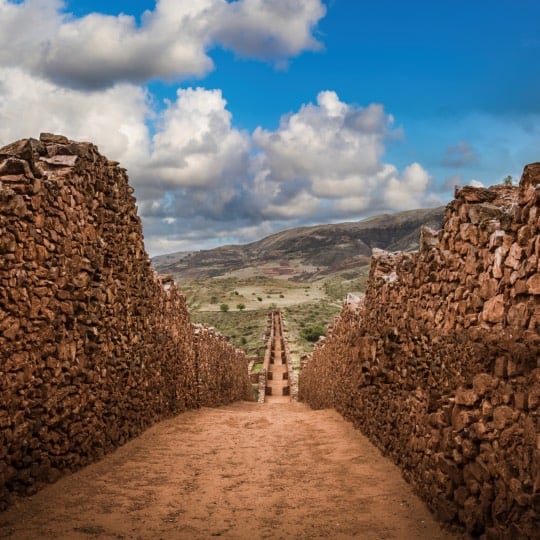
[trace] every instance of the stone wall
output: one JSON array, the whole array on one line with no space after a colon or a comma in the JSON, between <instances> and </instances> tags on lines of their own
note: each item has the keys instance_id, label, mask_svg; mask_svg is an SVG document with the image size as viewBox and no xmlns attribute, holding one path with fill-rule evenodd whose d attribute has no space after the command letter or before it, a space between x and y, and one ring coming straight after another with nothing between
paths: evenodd
<instances>
[{"instance_id":1,"label":"stone wall","mask_svg":"<svg viewBox=\"0 0 540 540\"><path fill-rule=\"evenodd\" d=\"M231 344L228 338L220 334L213 329L196 323L194 327L195 345L195 367L197 374L197 402L199 406L213 407L244 399L249 400L253 399L250 380L248 374L248 367L249 361L244 351Z\"/></svg>"},{"instance_id":2,"label":"stone wall","mask_svg":"<svg viewBox=\"0 0 540 540\"><path fill-rule=\"evenodd\" d=\"M540 520L540 163L526 166L519 188L497 186L489 189L462 188L447 208L442 231L423 230L419 252L391 254L383 252L374 253L366 296L360 302L346 305L305 366L300 376L300 398L314 407L335 407L399 465L404 474L441 520L467 530L471 535L494 539L538 538Z\"/></svg>"},{"instance_id":3,"label":"stone wall","mask_svg":"<svg viewBox=\"0 0 540 540\"><path fill-rule=\"evenodd\" d=\"M171 281L154 274L143 244L142 228L125 170L99 154L94 144L72 142L63 137L43 134L39 140L25 139L0 149L0 509L6 506L10 493L32 494L44 483L91 462L130 439L161 418L202 405L219 405L238 399L251 399L246 356L213 332L199 328L195 337L184 298Z\"/></svg>"}]
</instances>

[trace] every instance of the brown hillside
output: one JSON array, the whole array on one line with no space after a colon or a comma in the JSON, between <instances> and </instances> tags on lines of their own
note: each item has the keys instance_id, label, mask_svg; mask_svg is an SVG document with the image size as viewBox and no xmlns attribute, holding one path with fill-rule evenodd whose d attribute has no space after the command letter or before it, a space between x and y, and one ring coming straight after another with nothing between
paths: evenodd
<instances>
[{"instance_id":1,"label":"brown hillside","mask_svg":"<svg viewBox=\"0 0 540 540\"><path fill-rule=\"evenodd\" d=\"M307 279L337 273L369 264L369 260L373 247L388 250L412 250L417 248L420 229L424 224L439 229L444 212L443 206L438 208L414 210L399 213L376 216L362 221L297 228L283 231L246 245L228 245L209 250L165 255L153 258L153 265L160 272L174 274L177 279L184 280L206 278L251 269L264 274Z\"/></svg>"}]
</instances>

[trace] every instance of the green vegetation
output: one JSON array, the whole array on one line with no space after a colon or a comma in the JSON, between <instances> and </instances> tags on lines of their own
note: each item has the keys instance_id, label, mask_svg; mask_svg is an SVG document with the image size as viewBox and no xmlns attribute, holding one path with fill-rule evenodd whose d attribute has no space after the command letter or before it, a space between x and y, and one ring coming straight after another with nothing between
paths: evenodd
<instances>
[{"instance_id":1,"label":"green vegetation","mask_svg":"<svg viewBox=\"0 0 540 540\"><path fill-rule=\"evenodd\" d=\"M251 373L257 374L258 373L262 370L263 364L262 362L256 362L258 363L254 363Z\"/></svg>"},{"instance_id":2,"label":"green vegetation","mask_svg":"<svg viewBox=\"0 0 540 540\"><path fill-rule=\"evenodd\" d=\"M326 335L326 331L323 327L319 325L311 326L302 328L300 334L303 339L310 342L314 342L318 341L319 337Z\"/></svg>"},{"instance_id":3,"label":"green vegetation","mask_svg":"<svg viewBox=\"0 0 540 540\"><path fill-rule=\"evenodd\" d=\"M298 364L302 354L311 351L319 336L325 334L325 328L339 312L348 292L362 294L367 280L367 269L360 269L365 275L359 275L358 271L351 275L352 279L336 276L313 282L298 282L269 277L259 276L246 278L230 277L212 278L181 283L180 287L186 296L192 321L215 327L221 333L231 338L232 343L245 349L248 355L263 355L265 347L264 336L266 330L268 312L273 309L282 309L286 333L293 362ZM229 309L233 304L237 309ZM224 299L230 299L228 304Z\"/></svg>"},{"instance_id":4,"label":"green vegetation","mask_svg":"<svg viewBox=\"0 0 540 540\"><path fill-rule=\"evenodd\" d=\"M287 307L282 311L288 332L287 337L291 354L295 353L298 355L312 350L314 344L320 335L326 335L325 327L337 316L341 309L341 303L331 302L327 300L320 300L307 303L299 304Z\"/></svg>"},{"instance_id":5,"label":"green vegetation","mask_svg":"<svg viewBox=\"0 0 540 540\"><path fill-rule=\"evenodd\" d=\"M323 286L325 293L330 300L341 302L344 298L345 299L348 293L360 294L366 289L369 269L367 266L364 271L365 275L358 276L351 279L344 279L335 277L325 280Z\"/></svg>"}]
</instances>

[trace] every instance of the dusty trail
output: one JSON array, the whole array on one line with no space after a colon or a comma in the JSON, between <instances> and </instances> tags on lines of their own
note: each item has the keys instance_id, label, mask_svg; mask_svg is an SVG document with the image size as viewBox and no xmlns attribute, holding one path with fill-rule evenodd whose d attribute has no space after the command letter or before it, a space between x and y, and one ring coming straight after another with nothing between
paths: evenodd
<instances>
[{"instance_id":1,"label":"dusty trail","mask_svg":"<svg viewBox=\"0 0 540 540\"><path fill-rule=\"evenodd\" d=\"M223 408L192 411L160 423L99 462L63 479L0 514L0 538L23 539L205 539L215 537L234 539L302 539L321 538L344 539L451 539L453 535L442 530L401 477L397 468L387 460L357 431L333 410L313 411L302 404L291 402L271 404L239 403Z\"/></svg>"}]
</instances>

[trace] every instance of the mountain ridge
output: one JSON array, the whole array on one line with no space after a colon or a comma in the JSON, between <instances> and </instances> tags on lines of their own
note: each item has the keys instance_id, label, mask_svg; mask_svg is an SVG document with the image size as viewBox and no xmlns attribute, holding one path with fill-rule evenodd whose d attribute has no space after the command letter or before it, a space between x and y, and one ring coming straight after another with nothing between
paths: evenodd
<instances>
[{"instance_id":1,"label":"mountain ridge","mask_svg":"<svg viewBox=\"0 0 540 540\"><path fill-rule=\"evenodd\" d=\"M312 279L345 272L353 272L369 264L372 249L377 248L392 251L411 251L418 247L420 228L425 225L438 229L441 225L445 207L411 210L392 214L382 214L359 221L307 226L284 230L247 244L231 244L208 250L172 253L152 258L153 267L159 272L171 274L178 280L191 280L230 275L254 275L259 274L292 279Z\"/></svg>"}]
</instances>

